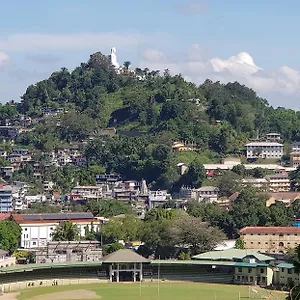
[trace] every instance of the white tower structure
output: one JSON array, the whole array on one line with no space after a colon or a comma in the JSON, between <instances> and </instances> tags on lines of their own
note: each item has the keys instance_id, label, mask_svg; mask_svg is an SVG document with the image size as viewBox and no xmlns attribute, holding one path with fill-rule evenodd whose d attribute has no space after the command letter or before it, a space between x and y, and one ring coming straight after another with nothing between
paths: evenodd
<instances>
[{"instance_id":1,"label":"white tower structure","mask_svg":"<svg viewBox=\"0 0 300 300\"><path fill-rule=\"evenodd\" d=\"M116 49L114 46L111 50L111 64L117 69L121 68L120 67L120 66L117 61Z\"/></svg>"}]
</instances>

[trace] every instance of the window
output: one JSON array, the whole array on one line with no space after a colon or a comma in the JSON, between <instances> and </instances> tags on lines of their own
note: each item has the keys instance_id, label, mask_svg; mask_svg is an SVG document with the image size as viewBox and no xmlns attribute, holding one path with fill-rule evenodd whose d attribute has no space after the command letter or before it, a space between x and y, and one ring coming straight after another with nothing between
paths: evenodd
<instances>
[{"instance_id":1,"label":"window","mask_svg":"<svg viewBox=\"0 0 300 300\"><path fill-rule=\"evenodd\" d=\"M25 231L27 231L27 228L24 228Z\"/></svg>"},{"instance_id":2,"label":"window","mask_svg":"<svg viewBox=\"0 0 300 300\"><path fill-rule=\"evenodd\" d=\"M279 242L279 246L282 247L284 247L284 243L283 242Z\"/></svg>"},{"instance_id":3,"label":"window","mask_svg":"<svg viewBox=\"0 0 300 300\"><path fill-rule=\"evenodd\" d=\"M36 244L36 242L33 242L33 246L37 245Z\"/></svg>"},{"instance_id":4,"label":"window","mask_svg":"<svg viewBox=\"0 0 300 300\"><path fill-rule=\"evenodd\" d=\"M238 269L239 274L240 273L242 272L242 268L240 266Z\"/></svg>"},{"instance_id":5,"label":"window","mask_svg":"<svg viewBox=\"0 0 300 300\"><path fill-rule=\"evenodd\" d=\"M258 242L259 246L261 243L262 242Z\"/></svg>"},{"instance_id":6,"label":"window","mask_svg":"<svg viewBox=\"0 0 300 300\"><path fill-rule=\"evenodd\" d=\"M251 273L252 271L252 269L250 268L248 268L248 273Z\"/></svg>"},{"instance_id":7,"label":"window","mask_svg":"<svg viewBox=\"0 0 300 300\"><path fill-rule=\"evenodd\" d=\"M268 242L265 242L265 244L268 244Z\"/></svg>"},{"instance_id":8,"label":"window","mask_svg":"<svg viewBox=\"0 0 300 300\"><path fill-rule=\"evenodd\" d=\"M249 281L252 282L253 282L253 277L251 276Z\"/></svg>"},{"instance_id":9,"label":"window","mask_svg":"<svg viewBox=\"0 0 300 300\"><path fill-rule=\"evenodd\" d=\"M288 274L292 274L293 273L293 269L288 269Z\"/></svg>"},{"instance_id":10,"label":"window","mask_svg":"<svg viewBox=\"0 0 300 300\"><path fill-rule=\"evenodd\" d=\"M261 275L263 272L264 274L264 269L262 267L260 270Z\"/></svg>"}]
</instances>

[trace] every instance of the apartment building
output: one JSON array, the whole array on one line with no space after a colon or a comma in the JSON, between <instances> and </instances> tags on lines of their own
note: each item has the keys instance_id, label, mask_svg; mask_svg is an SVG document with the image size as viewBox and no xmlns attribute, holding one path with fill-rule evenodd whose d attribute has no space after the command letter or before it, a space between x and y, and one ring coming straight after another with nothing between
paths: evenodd
<instances>
[{"instance_id":1,"label":"apartment building","mask_svg":"<svg viewBox=\"0 0 300 300\"><path fill-rule=\"evenodd\" d=\"M0 213L8 213L12 211L13 209L13 191L11 186L1 184L0 187Z\"/></svg>"},{"instance_id":2,"label":"apartment building","mask_svg":"<svg viewBox=\"0 0 300 300\"><path fill-rule=\"evenodd\" d=\"M289 192L290 190L290 181L289 177L287 173L277 173L279 174L268 175L265 177L268 182L269 190L271 192Z\"/></svg>"},{"instance_id":3,"label":"apartment building","mask_svg":"<svg viewBox=\"0 0 300 300\"><path fill-rule=\"evenodd\" d=\"M259 158L280 159L283 155L284 154L283 149L283 144L281 144L277 142L253 142L246 144L246 146L247 158Z\"/></svg>"},{"instance_id":4,"label":"apartment building","mask_svg":"<svg viewBox=\"0 0 300 300\"><path fill-rule=\"evenodd\" d=\"M149 210L154 208L158 206L163 204L172 199L170 194L167 191L163 190L161 191L150 191L149 193L148 204L148 208Z\"/></svg>"},{"instance_id":5,"label":"apartment building","mask_svg":"<svg viewBox=\"0 0 300 300\"><path fill-rule=\"evenodd\" d=\"M296 168L300 166L300 150L298 151L294 151L289 154L290 158L290 166Z\"/></svg>"},{"instance_id":6,"label":"apartment building","mask_svg":"<svg viewBox=\"0 0 300 300\"><path fill-rule=\"evenodd\" d=\"M13 214L12 216L15 222L21 226L22 230L21 240L20 242L21 248L29 249L33 248L46 246L48 242L52 241L52 236L57 226L67 221L71 222L79 227L80 236L84 236L86 226L88 226L90 230L92 225L97 232L99 223L92 213L49 213L47 214Z\"/></svg>"},{"instance_id":7,"label":"apartment building","mask_svg":"<svg viewBox=\"0 0 300 300\"><path fill-rule=\"evenodd\" d=\"M269 133L265 135L265 139L268 141L280 141L281 139L281 135L278 133Z\"/></svg>"},{"instance_id":8,"label":"apartment building","mask_svg":"<svg viewBox=\"0 0 300 300\"><path fill-rule=\"evenodd\" d=\"M90 200L95 199L99 199L103 197L103 187L102 185L98 185L96 186L77 186L72 189L71 194L72 195L74 196L75 195L79 197L80 198Z\"/></svg>"},{"instance_id":9,"label":"apartment building","mask_svg":"<svg viewBox=\"0 0 300 300\"><path fill-rule=\"evenodd\" d=\"M200 202L212 203L217 201L219 192L219 189L213 186L203 186L205 187L197 188L198 189L186 187L182 187L179 194L179 197L185 199L192 199L196 200Z\"/></svg>"},{"instance_id":10,"label":"apartment building","mask_svg":"<svg viewBox=\"0 0 300 300\"><path fill-rule=\"evenodd\" d=\"M284 254L289 248L295 248L300 242L300 228L294 227L246 227L240 230L240 236L245 243L245 249L265 253Z\"/></svg>"},{"instance_id":11,"label":"apartment building","mask_svg":"<svg viewBox=\"0 0 300 300\"><path fill-rule=\"evenodd\" d=\"M258 189L262 191L268 191L269 189L269 181L265 178L245 178L241 180L243 187L253 187Z\"/></svg>"}]
</instances>

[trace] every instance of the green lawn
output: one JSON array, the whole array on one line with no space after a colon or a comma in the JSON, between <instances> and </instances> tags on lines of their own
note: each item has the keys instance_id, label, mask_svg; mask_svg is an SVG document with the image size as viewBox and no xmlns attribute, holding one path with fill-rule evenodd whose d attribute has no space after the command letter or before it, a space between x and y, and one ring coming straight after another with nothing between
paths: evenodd
<instances>
[{"instance_id":1,"label":"green lawn","mask_svg":"<svg viewBox=\"0 0 300 300\"><path fill-rule=\"evenodd\" d=\"M158 296L158 287L157 283L143 283L141 286L141 296L140 293L140 284L110 284L88 285L59 286L53 287L48 287L34 288L22 291L17 300L29 300L36 296L43 295L43 296L34 298L35 300L50 299L57 300L61 300L58 295L53 295L53 298L45 295L58 292L71 291L73 290L75 295L77 290L88 290L96 292L100 300L128 300L151 300L155 299L172 300L196 300L200 299L225 300L230 300L239 299L239 294L241 299L249 299L249 289L247 286L225 285L190 283L161 283ZM286 298L282 293L270 291L254 287L255 290L260 292L261 296L252 291L250 294L251 299L273 299L282 300ZM270 293L274 295L273 297Z\"/></svg>"}]
</instances>

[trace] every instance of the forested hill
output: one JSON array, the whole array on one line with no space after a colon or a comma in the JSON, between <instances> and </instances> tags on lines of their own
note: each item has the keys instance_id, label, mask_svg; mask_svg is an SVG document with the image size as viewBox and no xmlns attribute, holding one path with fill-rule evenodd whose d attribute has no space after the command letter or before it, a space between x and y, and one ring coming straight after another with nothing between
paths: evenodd
<instances>
[{"instance_id":1,"label":"forested hill","mask_svg":"<svg viewBox=\"0 0 300 300\"><path fill-rule=\"evenodd\" d=\"M83 63L71 72L64 68L52 74L50 78L29 86L21 101L13 112L8 104L0 107L1 118L17 114L21 114L36 118L42 117L46 110L64 109L64 113L59 115L59 122L55 118L42 122L35 126L33 131L23 134L19 138L17 142L25 146L29 146L46 151L53 149L63 142L81 141L93 136L94 140L87 145L86 152L88 162L100 164L108 171L118 172L127 178L135 179L144 178L160 187L168 187L177 181L173 166L176 161L171 146L174 141L186 141L197 144L198 154L209 159L220 158L233 153L238 153L244 149L244 144L250 139L268 132L279 132L288 141L300 139L300 113L282 108L273 109L265 99L258 97L254 91L236 82L225 84L208 80L199 86L187 81L180 75L171 76L169 70L161 71L137 68L132 72L129 62L125 62L121 73L117 74L108 57L99 52L92 55L87 63ZM114 138L100 136L101 130L113 127L119 132L124 131L131 132L136 136L140 131L143 135L133 138L118 135Z\"/></svg>"}]
</instances>

